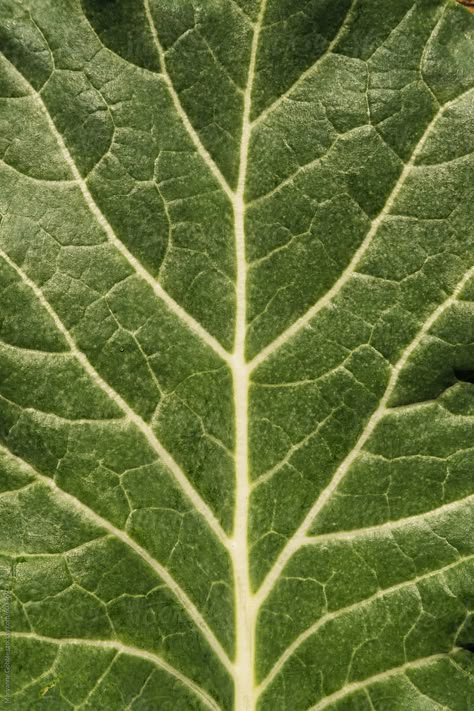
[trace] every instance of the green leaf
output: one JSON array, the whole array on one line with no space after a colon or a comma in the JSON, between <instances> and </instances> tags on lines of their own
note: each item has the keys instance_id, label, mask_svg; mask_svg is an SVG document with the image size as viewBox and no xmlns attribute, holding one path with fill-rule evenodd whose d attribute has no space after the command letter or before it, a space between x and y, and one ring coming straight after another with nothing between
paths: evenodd
<instances>
[{"instance_id":1,"label":"green leaf","mask_svg":"<svg viewBox=\"0 0 474 711\"><path fill-rule=\"evenodd\" d=\"M1 701L16 709L288 711L470 711L474 706L474 311L474 16L453 0L2 0L0 6L0 517Z\"/></svg>"}]
</instances>

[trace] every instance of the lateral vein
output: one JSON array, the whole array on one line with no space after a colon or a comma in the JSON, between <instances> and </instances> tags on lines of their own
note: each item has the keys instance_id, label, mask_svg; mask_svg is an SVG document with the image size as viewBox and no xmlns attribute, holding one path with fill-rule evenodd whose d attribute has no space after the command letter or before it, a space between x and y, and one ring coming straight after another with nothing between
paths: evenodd
<instances>
[{"instance_id":1,"label":"lateral vein","mask_svg":"<svg viewBox=\"0 0 474 711\"><path fill-rule=\"evenodd\" d=\"M201 699L208 707L214 711L222 711L217 703L207 692L181 672L161 658L160 656L142 649L113 640L82 639L80 638L56 638L43 635L33 632L21 632L13 631L9 633L1 631L0 636L4 637L10 634L15 637L26 639L31 639L60 646L71 645L78 645L106 649L116 650L118 653L141 658L154 664L174 677Z\"/></svg>"},{"instance_id":2,"label":"lateral vein","mask_svg":"<svg viewBox=\"0 0 474 711\"><path fill-rule=\"evenodd\" d=\"M403 369L411 355L436 321L447 308L455 303L463 288L474 275L474 265L466 273L458 283L452 294L435 309L424 323L416 335L404 351L392 370L387 386L378 406L368 421L356 444L339 466L330 482L321 493L299 527L283 548L258 591L257 596L260 604L266 599L283 569L292 556L301 546L317 516L328 502L369 439L380 421L385 415L388 409L387 405L394 390L400 373Z\"/></svg>"},{"instance_id":3,"label":"lateral vein","mask_svg":"<svg viewBox=\"0 0 474 711\"><path fill-rule=\"evenodd\" d=\"M196 131L192 125L182 105L167 69L165 53L159 39L157 30L151 12L149 0L144 0L144 6L145 12L155 46L159 56L163 78L172 100L174 106L187 132L200 155L230 200L234 198L234 193L210 154L201 141Z\"/></svg>"},{"instance_id":4,"label":"lateral vein","mask_svg":"<svg viewBox=\"0 0 474 711\"><path fill-rule=\"evenodd\" d=\"M436 654L415 660L372 676L366 679L356 682L349 683L336 692L327 696L315 705L309 708L307 711L319 711L350 694L359 690L363 690L367 687L384 681L400 674L404 674L411 669L416 669L431 664L448 659L450 655L458 649L454 648L450 653L444 653Z\"/></svg>"},{"instance_id":5,"label":"lateral vein","mask_svg":"<svg viewBox=\"0 0 474 711\"><path fill-rule=\"evenodd\" d=\"M93 197L85 180L79 171L72 156L54 122L42 97L19 71L11 61L2 53L2 55L15 71L20 79L24 82L30 93L36 100L42 112L77 185L82 193L85 202L89 210L106 235L108 239L133 268L136 274L145 280L151 287L160 300L202 341L209 347L223 360L229 364L230 354L209 332L180 305L175 301L161 285L128 249L118 237Z\"/></svg>"},{"instance_id":6,"label":"lateral vein","mask_svg":"<svg viewBox=\"0 0 474 711\"><path fill-rule=\"evenodd\" d=\"M436 113L428 125L413 151L409 160L405 165L383 208L372 221L370 229L348 265L334 284L311 308L258 353L249 364L251 370L255 369L305 327L317 313L330 304L356 271L357 266L367 251L385 218L390 212L396 200L415 164L417 159L437 122L445 112L455 103L474 90L474 88L470 88L454 99L443 105Z\"/></svg>"},{"instance_id":7,"label":"lateral vein","mask_svg":"<svg viewBox=\"0 0 474 711\"><path fill-rule=\"evenodd\" d=\"M456 511L466 505L474 503L474 494L465 497L459 500L455 500L437 507L435 509L403 518L386 522L381 524L350 530L318 535L306 536L304 543L309 545L314 544L326 543L334 541L352 541L365 536L376 536L382 533L425 522L430 526L430 519L435 518L451 511Z\"/></svg>"},{"instance_id":8,"label":"lateral vein","mask_svg":"<svg viewBox=\"0 0 474 711\"><path fill-rule=\"evenodd\" d=\"M287 99L290 94L310 75L318 68L320 64L327 56L331 54L346 31L354 8L358 0L352 0L352 1L342 21L340 26L333 39L329 42L327 47L311 66L306 69L290 87L256 117L252 124L254 126L265 120L269 114L273 113L283 101Z\"/></svg>"},{"instance_id":9,"label":"lateral vein","mask_svg":"<svg viewBox=\"0 0 474 711\"><path fill-rule=\"evenodd\" d=\"M306 640L315 634L323 627L331 621L343 616L359 610L371 604L375 601L402 590L416 585L420 582L438 576L443 576L446 572L474 559L474 554L472 554L438 569L378 591L369 597L352 604L329 613L325 614L312 625L301 633L284 651L265 678L260 684L257 691L259 697L268 688L287 662Z\"/></svg>"},{"instance_id":10,"label":"lateral vein","mask_svg":"<svg viewBox=\"0 0 474 711\"><path fill-rule=\"evenodd\" d=\"M40 481L50 489L53 493L61 498L96 524L124 543L129 548L133 550L165 583L172 592L188 615L193 621L227 670L231 672L233 668L228 656L199 611L194 604L166 569L141 546L137 543L125 532L115 526L81 501L58 486L54 480L36 470L33 465L14 454L5 445L0 445L0 450L21 466L27 469L36 480Z\"/></svg>"},{"instance_id":11,"label":"lateral vein","mask_svg":"<svg viewBox=\"0 0 474 711\"><path fill-rule=\"evenodd\" d=\"M72 353L92 380L125 414L143 434L152 448L158 455L171 472L184 493L224 546L228 547L228 538L214 514L190 482L172 456L164 447L158 439L152 429L100 375L95 369L87 357L77 346L75 341L41 290L27 275L1 248L0 255L11 268L15 270L19 277L33 292L38 300L48 313L58 329L64 337Z\"/></svg>"}]
</instances>

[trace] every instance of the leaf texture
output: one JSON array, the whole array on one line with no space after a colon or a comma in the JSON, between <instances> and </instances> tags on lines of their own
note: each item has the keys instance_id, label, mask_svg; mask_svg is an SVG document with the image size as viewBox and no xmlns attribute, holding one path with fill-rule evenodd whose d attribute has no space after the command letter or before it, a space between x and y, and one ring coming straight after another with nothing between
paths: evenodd
<instances>
[{"instance_id":1,"label":"leaf texture","mask_svg":"<svg viewBox=\"0 0 474 711\"><path fill-rule=\"evenodd\" d=\"M453 0L123 0L3 0L0 6L0 591L3 624L0 633L4 673L1 700L15 709L283 711L468 711L474 707L474 477L474 16Z\"/></svg>"}]
</instances>

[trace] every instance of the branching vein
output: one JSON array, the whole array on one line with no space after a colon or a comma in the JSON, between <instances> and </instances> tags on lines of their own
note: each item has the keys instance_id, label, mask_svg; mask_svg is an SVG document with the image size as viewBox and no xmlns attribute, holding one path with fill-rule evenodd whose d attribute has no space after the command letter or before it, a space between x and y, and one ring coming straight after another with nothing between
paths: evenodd
<instances>
[{"instance_id":1,"label":"branching vein","mask_svg":"<svg viewBox=\"0 0 474 711\"><path fill-rule=\"evenodd\" d=\"M449 655L445 654L435 654L416 660L407 662L404 664L372 676L366 679L348 684L338 691L332 694L327 696L318 703L307 710L310 711L320 711L350 694L360 690L363 690L374 684L383 682L396 676L405 674L407 671L414 670L449 659ZM455 647L451 653L457 651Z\"/></svg>"},{"instance_id":2,"label":"branching vein","mask_svg":"<svg viewBox=\"0 0 474 711\"><path fill-rule=\"evenodd\" d=\"M214 514L192 485L171 455L162 445L151 428L105 380L99 374L86 356L78 347L72 336L40 289L27 275L4 251L0 249L0 256L17 274L20 278L34 293L38 300L48 313L65 339L71 351L94 383L118 406L127 417L142 433L152 448L171 472L184 493L196 509L203 517L222 543L227 546L227 536Z\"/></svg>"},{"instance_id":3,"label":"branching vein","mask_svg":"<svg viewBox=\"0 0 474 711\"><path fill-rule=\"evenodd\" d=\"M228 197L232 200L234 194L232 190L213 159L201 141L196 131L192 125L182 105L167 69L165 53L161 44L155 24L151 12L149 0L144 0L145 12L155 46L159 56L163 78L168 89L176 111L184 125L187 132L201 157L217 181Z\"/></svg>"},{"instance_id":4,"label":"branching vein","mask_svg":"<svg viewBox=\"0 0 474 711\"><path fill-rule=\"evenodd\" d=\"M354 9L359 0L352 0L347 12L337 32L324 51L317 60L301 74L295 82L257 117L253 122L253 127L264 121L272 113L304 82L306 78L310 77L320 65L325 58L332 53L346 32Z\"/></svg>"},{"instance_id":5,"label":"branching vein","mask_svg":"<svg viewBox=\"0 0 474 711\"><path fill-rule=\"evenodd\" d=\"M393 367L386 389L377 408L369 419L356 444L338 468L330 482L313 505L296 531L283 548L260 588L257 595L260 604L266 599L286 564L302 544L317 516L329 501L380 422L387 412L387 407L391 396L394 391L399 375L416 349L438 319L447 309L455 303L466 285L474 275L474 267L471 267L457 285L452 294L434 310Z\"/></svg>"},{"instance_id":6,"label":"branching vein","mask_svg":"<svg viewBox=\"0 0 474 711\"><path fill-rule=\"evenodd\" d=\"M413 587L426 580L441 576L449 571L457 568L467 562L474 560L474 555L470 555L440 568L381 590L368 597L353 604L323 615L312 625L294 639L292 643L288 646L276 662L268 674L258 687L258 695L262 695L282 669L289 659L296 653L303 643L316 633L331 621L353 612L357 612L362 610L376 601L399 591Z\"/></svg>"},{"instance_id":7,"label":"branching vein","mask_svg":"<svg viewBox=\"0 0 474 711\"><path fill-rule=\"evenodd\" d=\"M384 206L372 223L369 231L348 265L341 275L324 296L320 299L303 315L299 318L279 336L261 351L250 363L251 369L255 369L301 331L320 311L330 304L348 282L356 271L359 264L368 250L386 217L390 214L397 198L412 170L428 139L439 120L449 108L468 94L474 91L474 88L471 88L459 96L443 105L435 115L428 125L413 151L409 161L405 165Z\"/></svg>"},{"instance_id":8,"label":"branching vein","mask_svg":"<svg viewBox=\"0 0 474 711\"><path fill-rule=\"evenodd\" d=\"M114 650L121 654L128 655L142 659L151 663L174 677L197 696L206 706L214 711L221 711L219 706L213 698L203 689L190 679L159 656L150 652L116 641L74 638L55 638L35 633L14 631L10 633L13 637L21 639L26 639L58 645L59 647L68 645L89 647L93 648ZM0 636L4 637L8 633L4 632L0 632Z\"/></svg>"},{"instance_id":9,"label":"branching vein","mask_svg":"<svg viewBox=\"0 0 474 711\"><path fill-rule=\"evenodd\" d=\"M42 474L31 465L15 455L2 445L0 445L0 450L14 460L37 480L47 486L57 497L61 499L99 527L105 530L132 550L162 579L181 604L183 608L199 629L219 659L228 671L232 671L232 665L226 653L199 611L194 604L165 568L125 532L115 526L99 515L78 499L58 486L54 480Z\"/></svg>"},{"instance_id":10,"label":"branching vein","mask_svg":"<svg viewBox=\"0 0 474 711\"><path fill-rule=\"evenodd\" d=\"M75 182L80 189L87 207L105 233L108 239L133 268L136 273L148 283L161 301L193 332L224 361L229 362L229 353L207 330L178 304L159 283L143 266L116 235L112 227L92 196L86 181L81 175L72 156L55 124L43 99L41 93L36 91L32 86L11 62L2 54L15 71L30 93L34 97L46 120L50 129L56 140L64 159L70 170Z\"/></svg>"}]
</instances>

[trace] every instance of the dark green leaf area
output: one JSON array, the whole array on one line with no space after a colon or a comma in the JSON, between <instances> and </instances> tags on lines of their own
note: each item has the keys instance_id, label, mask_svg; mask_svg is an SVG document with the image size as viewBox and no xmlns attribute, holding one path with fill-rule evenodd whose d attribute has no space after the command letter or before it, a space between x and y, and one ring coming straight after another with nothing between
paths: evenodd
<instances>
[{"instance_id":1,"label":"dark green leaf area","mask_svg":"<svg viewBox=\"0 0 474 711\"><path fill-rule=\"evenodd\" d=\"M66 0L3 0L0 4L0 654L0 705L19 711L468 711L474 708L474 479L474 190L474 15L455 0Z\"/></svg>"}]
</instances>

